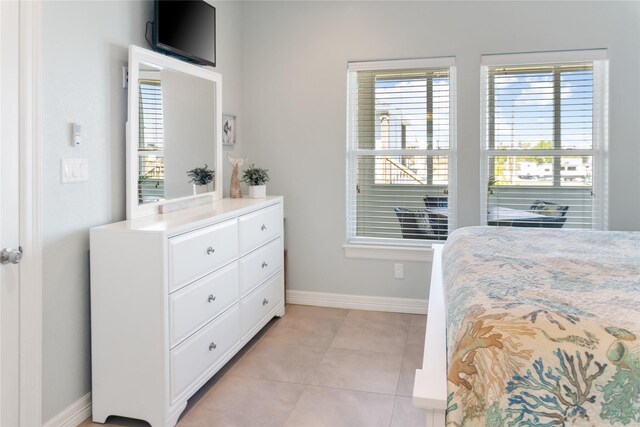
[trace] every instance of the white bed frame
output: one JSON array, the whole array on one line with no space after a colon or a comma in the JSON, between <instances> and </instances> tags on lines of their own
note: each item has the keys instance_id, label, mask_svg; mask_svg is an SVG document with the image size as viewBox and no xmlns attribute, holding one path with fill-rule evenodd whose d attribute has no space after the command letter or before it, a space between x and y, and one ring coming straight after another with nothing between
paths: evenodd
<instances>
[{"instance_id":1,"label":"white bed frame","mask_svg":"<svg viewBox=\"0 0 640 427\"><path fill-rule=\"evenodd\" d=\"M433 244L433 259L428 309L428 313L422 369L416 370L413 394L413 404L426 412L426 427L445 427L445 412L447 408L446 330L446 311L443 284L442 265L442 254L443 244Z\"/></svg>"}]
</instances>

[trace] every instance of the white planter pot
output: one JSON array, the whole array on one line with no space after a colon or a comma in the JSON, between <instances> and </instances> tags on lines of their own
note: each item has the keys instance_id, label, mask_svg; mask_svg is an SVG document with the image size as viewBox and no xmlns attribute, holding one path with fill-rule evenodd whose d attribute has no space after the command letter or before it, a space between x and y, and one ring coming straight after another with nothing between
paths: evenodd
<instances>
[{"instance_id":1,"label":"white planter pot","mask_svg":"<svg viewBox=\"0 0 640 427\"><path fill-rule=\"evenodd\" d=\"M210 186L209 184L203 185L199 185L193 184L193 195L197 195L206 193L210 191Z\"/></svg>"},{"instance_id":2,"label":"white planter pot","mask_svg":"<svg viewBox=\"0 0 640 427\"><path fill-rule=\"evenodd\" d=\"M258 186L249 186L249 197L252 198L265 198L266 196L266 185L260 185Z\"/></svg>"}]
</instances>

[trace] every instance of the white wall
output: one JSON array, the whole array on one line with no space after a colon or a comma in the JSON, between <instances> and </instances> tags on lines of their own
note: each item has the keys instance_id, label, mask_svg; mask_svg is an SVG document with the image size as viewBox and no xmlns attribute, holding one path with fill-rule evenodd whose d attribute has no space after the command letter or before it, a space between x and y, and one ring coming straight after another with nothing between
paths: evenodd
<instances>
[{"instance_id":1,"label":"white wall","mask_svg":"<svg viewBox=\"0 0 640 427\"><path fill-rule=\"evenodd\" d=\"M51 418L90 391L89 232L90 227L121 220L125 218L125 150L126 92L121 85L121 67L126 64L129 43L147 47L144 37L145 22L152 19L153 6L151 1L45 1L43 13L43 225L44 230L43 373L43 421ZM223 75L223 107L229 111L241 111L240 81L241 71L241 7L236 2L212 2L217 8L217 71ZM89 159L89 182L76 184L60 184L60 159L65 157L80 157ZM71 122L82 123L82 147L72 148L69 143Z\"/></svg>"},{"instance_id":2,"label":"white wall","mask_svg":"<svg viewBox=\"0 0 640 427\"><path fill-rule=\"evenodd\" d=\"M640 230L640 170L637 166L640 156L640 79L640 2L437 2L433 1L347 2L256 2L243 4L243 108L245 153L259 165L270 170L272 179L268 186L268 193L284 195L289 268L288 287L297 290L411 298L426 298L428 290L427 265L405 262L405 280L393 279L393 262L345 259L342 246L345 241L346 70L348 61L377 60L449 56L456 56L458 89L458 168L459 226L476 225L479 221L479 202L480 56L484 54L603 48L609 48L611 81L610 114L610 229Z\"/></svg>"}]
</instances>

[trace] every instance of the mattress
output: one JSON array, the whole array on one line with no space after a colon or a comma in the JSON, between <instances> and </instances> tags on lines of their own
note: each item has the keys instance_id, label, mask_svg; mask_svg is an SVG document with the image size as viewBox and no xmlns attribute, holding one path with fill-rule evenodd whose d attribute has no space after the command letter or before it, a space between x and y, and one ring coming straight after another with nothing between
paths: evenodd
<instances>
[{"instance_id":1,"label":"mattress","mask_svg":"<svg viewBox=\"0 0 640 427\"><path fill-rule=\"evenodd\" d=\"M498 227L468 227L451 233L443 252L443 262L447 323L447 425L535 426L580 425L640 425L640 232L604 232Z\"/></svg>"}]
</instances>

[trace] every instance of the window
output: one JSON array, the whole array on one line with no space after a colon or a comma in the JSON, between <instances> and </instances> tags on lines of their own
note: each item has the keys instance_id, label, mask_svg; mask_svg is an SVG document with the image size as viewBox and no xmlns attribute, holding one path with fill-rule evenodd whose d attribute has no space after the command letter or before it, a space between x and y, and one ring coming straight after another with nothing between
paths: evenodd
<instances>
[{"instance_id":1,"label":"window","mask_svg":"<svg viewBox=\"0 0 640 427\"><path fill-rule=\"evenodd\" d=\"M482 220L484 224L559 228L605 229L606 190L604 185L606 174L605 154L606 146L607 66L604 51L582 51L547 54L483 56L482 76L483 152Z\"/></svg>"},{"instance_id":2,"label":"window","mask_svg":"<svg viewBox=\"0 0 640 427\"><path fill-rule=\"evenodd\" d=\"M347 238L349 243L408 244L424 243L424 239L442 239L446 237L455 217L451 180L454 163L453 152L454 74L453 59L444 59L349 63L348 74L349 97L348 102L347 199ZM428 202L433 205L434 214L430 215L426 208Z\"/></svg>"},{"instance_id":3,"label":"window","mask_svg":"<svg viewBox=\"0 0 640 427\"><path fill-rule=\"evenodd\" d=\"M139 145L138 152L139 168L138 191L138 203L144 203L153 202L164 199L164 130L162 92L161 81L152 79L141 79L139 83Z\"/></svg>"}]
</instances>

